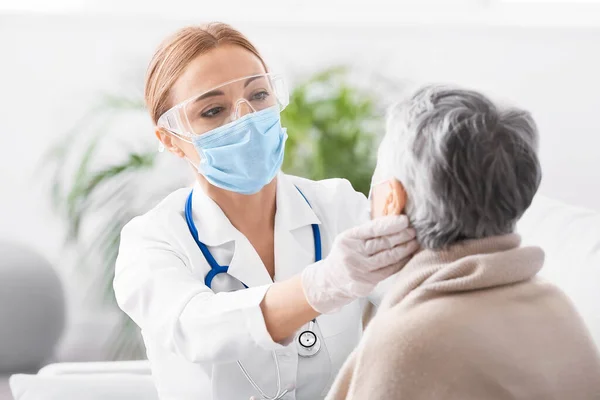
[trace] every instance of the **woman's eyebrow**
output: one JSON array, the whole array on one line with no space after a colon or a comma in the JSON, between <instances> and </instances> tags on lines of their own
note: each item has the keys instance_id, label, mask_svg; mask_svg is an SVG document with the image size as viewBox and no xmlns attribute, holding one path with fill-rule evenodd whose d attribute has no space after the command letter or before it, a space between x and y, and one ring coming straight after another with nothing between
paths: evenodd
<instances>
[{"instance_id":1,"label":"woman's eyebrow","mask_svg":"<svg viewBox=\"0 0 600 400\"><path fill-rule=\"evenodd\" d=\"M224 95L224 92L219 90L212 90L200 96L193 101L194 103L200 101L209 97L219 96Z\"/></svg>"},{"instance_id":2,"label":"woman's eyebrow","mask_svg":"<svg viewBox=\"0 0 600 400\"><path fill-rule=\"evenodd\" d=\"M220 90L214 90L207 92L197 98L193 101L194 103L205 99L211 97L224 95L224 92ZM244 84L244 88L246 88L249 84L255 80L259 79L263 79L266 77L262 76L254 76L256 77L251 77L246 80Z\"/></svg>"},{"instance_id":3,"label":"woman's eyebrow","mask_svg":"<svg viewBox=\"0 0 600 400\"><path fill-rule=\"evenodd\" d=\"M246 80L244 84L244 88L245 88L253 81L259 79L263 79L266 77L262 76L255 76Z\"/></svg>"}]
</instances>

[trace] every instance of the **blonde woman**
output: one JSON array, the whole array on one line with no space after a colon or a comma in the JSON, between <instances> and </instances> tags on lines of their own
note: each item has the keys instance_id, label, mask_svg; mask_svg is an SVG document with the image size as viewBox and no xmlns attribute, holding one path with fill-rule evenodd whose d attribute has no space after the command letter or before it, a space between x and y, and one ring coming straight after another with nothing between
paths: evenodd
<instances>
[{"instance_id":1,"label":"blonde woman","mask_svg":"<svg viewBox=\"0 0 600 400\"><path fill-rule=\"evenodd\" d=\"M163 43L152 58L146 80L145 99L160 142L169 152L188 161L197 175L194 187L177 190L145 215L135 218L123 229L114 283L118 304L140 327L161 399L284 399L313 400L325 397L332 380L361 335L361 299L370 294L377 283L397 271L418 247L405 217L396 216L368 222L366 198L353 190L348 181L337 179L316 182L280 173L287 135L280 123L280 112L288 103L288 93L282 78L270 71L254 46L241 33L222 23L182 29Z\"/></svg>"}]
</instances>

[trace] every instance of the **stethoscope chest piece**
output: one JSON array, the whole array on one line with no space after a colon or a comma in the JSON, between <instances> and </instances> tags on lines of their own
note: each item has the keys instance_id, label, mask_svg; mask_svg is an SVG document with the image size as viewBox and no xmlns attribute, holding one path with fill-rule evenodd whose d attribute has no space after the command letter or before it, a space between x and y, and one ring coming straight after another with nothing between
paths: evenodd
<instances>
[{"instance_id":1,"label":"stethoscope chest piece","mask_svg":"<svg viewBox=\"0 0 600 400\"><path fill-rule=\"evenodd\" d=\"M313 329L314 321L310 321L308 330L304 330L300 332L296 339L296 345L298 352L299 356L304 357L311 357L315 355L319 352L321 347L321 343Z\"/></svg>"}]
</instances>

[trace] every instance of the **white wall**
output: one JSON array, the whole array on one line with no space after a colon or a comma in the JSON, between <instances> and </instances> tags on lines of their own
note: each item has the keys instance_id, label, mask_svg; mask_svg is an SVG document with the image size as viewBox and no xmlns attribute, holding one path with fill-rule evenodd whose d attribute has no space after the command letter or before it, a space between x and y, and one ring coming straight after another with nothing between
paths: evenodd
<instances>
[{"instance_id":1,"label":"white wall","mask_svg":"<svg viewBox=\"0 0 600 400\"><path fill-rule=\"evenodd\" d=\"M333 64L345 63L404 82L440 81L464 84L510 100L532 111L540 127L542 139L541 157L544 170L542 190L545 194L577 204L600 209L600 159L597 155L600 133L597 121L600 111L600 28L433 27L429 26L370 28L336 28L296 26L247 26L243 29L274 62L282 67L292 77ZM151 53L161 37L186 22L109 17L82 17L0 16L0 175L3 185L3 195L0 199L0 235L30 242L32 233L37 237L36 246L52 257L57 256L56 221L52 220L43 187L41 156L89 107L101 92L141 90L143 71Z\"/></svg>"},{"instance_id":2,"label":"white wall","mask_svg":"<svg viewBox=\"0 0 600 400\"><path fill-rule=\"evenodd\" d=\"M600 158L597 154L600 143L600 130L598 123L600 112L600 27L515 27L504 25L435 26L430 24L395 26L389 23L382 27L338 26L295 24L276 25L260 23L240 25L270 59L292 77L335 64L343 63L353 65L368 73L378 73L402 83L432 81L453 82L480 89L531 110L541 129L541 157L544 173L541 191L548 196L600 210ZM102 91L141 91L143 71L154 48L164 36L186 22L181 20L158 20L152 17L78 16L20 16L0 15L0 181L3 185L0 200L0 237L28 242L61 267L61 223L50 209L42 155L90 106ZM145 124L149 141L152 135L150 124Z\"/></svg>"}]
</instances>

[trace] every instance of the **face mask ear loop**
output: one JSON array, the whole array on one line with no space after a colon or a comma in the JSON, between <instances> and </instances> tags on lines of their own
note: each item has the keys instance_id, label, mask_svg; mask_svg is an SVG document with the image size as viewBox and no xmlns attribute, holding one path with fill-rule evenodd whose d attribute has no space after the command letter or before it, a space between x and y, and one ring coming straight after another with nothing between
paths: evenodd
<instances>
[{"instance_id":1,"label":"face mask ear loop","mask_svg":"<svg viewBox=\"0 0 600 400\"><path fill-rule=\"evenodd\" d=\"M367 198L367 213L370 218L371 218L372 214L372 192L373 186L371 185L369 189L368 195Z\"/></svg>"},{"instance_id":2,"label":"face mask ear loop","mask_svg":"<svg viewBox=\"0 0 600 400\"><path fill-rule=\"evenodd\" d=\"M185 142L192 144L192 141L186 138L181 135L166 128L162 128L165 132L182 140ZM159 153L162 153L166 150L165 146L163 142L159 140L158 148L157 149ZM192 166L196 168L194 164L192 162Z\"/></svg>"},{"instance_id":3,"label":"face mask ear loop","mask_svg":"<svg viewBox=\"0 0 600 400\"><path fill-rule=\"evenodd\" d=\"M184 156L185 160L199 173L201 173L200 170L199 166L197 166L186 156Z\"/></svg>"},{"instance_id":4,"label":"face mask ear loop","mask_svg":"<svg viewBox=\"0 0 600 400\"><path fill-rule=\"evenodd\" d=\"M187 143L193 144L192 140L184 136L183 135L173 131L166 128L163 128L165 132L173 136L178 138L183 141ZM163 146L163 152L164 150L164 143L163 145L161 141L162 148Z\"/></svg>"}]
</instances>

